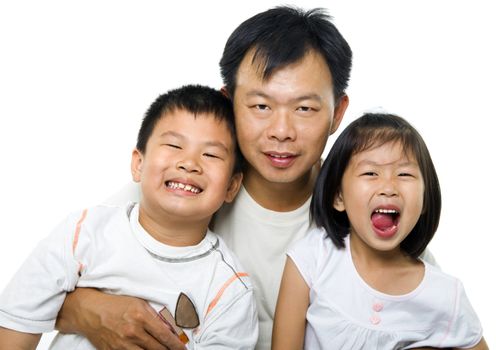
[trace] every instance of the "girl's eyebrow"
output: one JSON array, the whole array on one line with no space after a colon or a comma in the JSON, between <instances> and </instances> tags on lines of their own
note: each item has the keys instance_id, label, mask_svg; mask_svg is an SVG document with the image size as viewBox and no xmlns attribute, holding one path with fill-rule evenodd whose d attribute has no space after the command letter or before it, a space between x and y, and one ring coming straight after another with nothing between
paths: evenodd
<instances>
[{"instance_id":1,"label":"girl's eyebrow","mask_svg":"<svg viewBox=\"0 0 496 350\"><path fill-rule=\"evenodd\" d=\"M366 159L359 161L357 164L357 166L364 166L368 165L377 166L384 166L391 165L396 163L396 161L394 161L387 163L379 163L371 160ZM418 166L418 164L416 161L412 161L408 160L407 161L396 164L401 167L412 166Z\"/></svg>"}]
</instances>

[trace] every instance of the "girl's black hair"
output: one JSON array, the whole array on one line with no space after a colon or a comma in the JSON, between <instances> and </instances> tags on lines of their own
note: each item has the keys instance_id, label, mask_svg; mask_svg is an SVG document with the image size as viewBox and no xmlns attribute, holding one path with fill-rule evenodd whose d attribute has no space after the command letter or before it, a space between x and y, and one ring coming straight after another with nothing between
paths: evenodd
<instances>
[{"instance_id":1,"label":"girl's black hair","mask_svg":"<svg viewBox=\"0 0 496 350\"><path fill-rule=\"evenodd\" d=\"M334 209L334 200L339 194L343 176L352 156L360 152L392 142L399 142L403 147L404 152L413 155L417 161L424 181L423 208L421 216L410 234L401 242L400 247L403 251L412 257L416 258L424 251L438 227L441 210L441 193L438 178L428 149L423 139L414 127L401 117L390 114L367 113L360 118L352 122L337 138L324 163L317 179L310 207L310 214L317 227L324 228L335 245L340 248L344 248L344 238L349 234L350 224L346 212L341 212Z\"/></svg>"}]
</instances>

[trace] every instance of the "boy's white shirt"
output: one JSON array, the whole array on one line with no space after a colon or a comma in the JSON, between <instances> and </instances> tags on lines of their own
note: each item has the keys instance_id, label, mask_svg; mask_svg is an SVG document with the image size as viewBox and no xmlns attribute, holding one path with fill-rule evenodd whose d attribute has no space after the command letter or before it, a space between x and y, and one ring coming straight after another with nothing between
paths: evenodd
<instances>
[{"instance_id":1,"label":"boy's white shirt","mask_svg":"<svg viewBox=\"0 0 496 350\"><path fill-rule=\"evenodd\" d=\"M133 208L100 206L92 208L86 212L71 215L57 227L49 237L41 242L0 296L0 326L23 332L36 333L48 332L54 329L55 321L66 294L76 287L93 287L112 294L136 296L148 301L158 311L165 305L173 314L179 293L183 292L194 302L201 324L195 331L185 330L190 340L188 349L252 349L258 336L258 323L252 285L247 277L236 277L234 271L240 275L245 272L220 237L209 231L201 243L192 247L171 247L154 240L138 223L138 205ZM78 335L59 335L54 340L51 349L94 349L86 339Z\"/></svg>"}]
</instances>

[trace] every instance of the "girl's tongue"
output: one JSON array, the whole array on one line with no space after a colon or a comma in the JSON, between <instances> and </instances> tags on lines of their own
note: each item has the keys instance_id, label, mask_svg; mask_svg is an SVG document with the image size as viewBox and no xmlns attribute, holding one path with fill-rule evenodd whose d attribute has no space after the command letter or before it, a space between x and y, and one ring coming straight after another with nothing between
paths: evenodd
<instances>
[{"instance_id":1,"label":"girl's tongue","mask_svg":"<svg viewBox=\"0 0 496 350\"><path fill-rule=\"evenodd\" d=\"M372 223L376 228L380 230L384 230L393 226L394 226L394 224L393 215L389 214L379 213L373 213L371 217Z\"/></svg>"},{"instance_id":2,"label":"girl's tongue","mask_svg":"<svg viewBox=\"0 0 496 350\"><path fill-rule=\"evenodd\" d=\"M376 234L383 238L388 238L393 236L397 231L397 222L398 214L376 213L378 212L372 214L371 219L373 225L375 229Z\"/></svg>"}]
</instances>

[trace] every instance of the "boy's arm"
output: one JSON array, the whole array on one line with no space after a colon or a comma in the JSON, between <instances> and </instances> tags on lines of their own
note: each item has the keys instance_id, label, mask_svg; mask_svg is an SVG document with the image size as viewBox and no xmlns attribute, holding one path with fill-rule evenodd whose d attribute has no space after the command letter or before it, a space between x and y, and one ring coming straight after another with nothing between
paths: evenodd
<instances>
[{"instance_id":1,"label":"boy's arm","mask_svg":"<svg viewBox=\"0 0 496 350\"><path fill-rule=\"evenodd\" d=\"M19 350L30 350L35 349L39 342L41 337L41 334L24 333L1 327L0 328L0 349Z\"/></svg>"},{"instance_id":2,"label":"boy's arm","mask_svg":"<svg viewBox=\"0 0 496 350\"><path fill-rule=\"evenodd\" d=\"M301 350L303 347L306 322L306 314L309 304L309 288L292 259L288 257L285 266L282 279L276 308L272 339L272 350L282 349L286 350L295 349Z\"/></svg>"},{"instance_id":3,"label":"boy's arm","mask_svg":"<svg viewBox=\"0 0 496 350\"><path fill-rule=\"evenodd\" d=\"M86 288L78 288L73 292L68 294L57 318L56 328L62 333L76 333L84 335L97 349L134 349L138 346L148 350L182 350L186 349L179 340L159 318L154 309L145 301L141 299L125 296L109 295L94 289Z\"/></svg>"}]
</instances>

